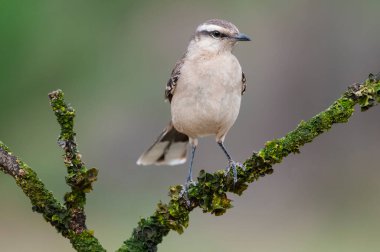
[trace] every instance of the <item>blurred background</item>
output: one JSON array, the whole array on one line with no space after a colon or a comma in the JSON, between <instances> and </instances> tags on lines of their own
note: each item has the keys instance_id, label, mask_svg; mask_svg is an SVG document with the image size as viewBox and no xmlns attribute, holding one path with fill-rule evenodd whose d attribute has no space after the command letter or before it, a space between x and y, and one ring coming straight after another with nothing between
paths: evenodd
<instances>
[{"instance_id":1,"label":"blurred background","mask_svg":"<svg viewBox=\"0 0 380 252\"><path fill-rule=\"evenodd\" d=\"M235 50L248 80L239 118L227 137L226 144L235 160L242 161L269 140L283 136L302 120L306 120L323 110L342 94L351 83L363 81L370 72L380 72L379 0L349 1L309 1L305 0L271 1L104 1L100 0L84 1L64 0L0 1L0 139L36 171L49 189L61 200L68 188L64 181L66 172L62 160L62 151L56 144L59 128L48 102L47 93L59 88L65 91L66 99L77 109L76 128L79 147L87 166L99 168L100 173L93 192L89 194L86 208L89 227L109 251L117 249L130 234L140 218L151 215L158 201L168 202L167 192L170 185L184 183L188 166L164 167L136 167L136 159L153 141L170 120L169 104L163 101L164 89L175 61L181 57L196 26L209 18L223 18L231 21L252 38L252 42L239 44ZM295 252L300 251L378 251L380 244L380 170L378 158L380 153L380 106L363 113L356 112L348 124L338 125L301 149L301 154L290 156L275 168L274 174L263 178L251 185L242 197L232 196L235 207L221 217L210 216L197 209L191 214L190 225L183 235L171 232L159 247L159 251L267 251ZM30 203L9 175L0 174L0 251L72 251L71 245L37 214L32 212ZM211 137L201 140L195 161L195 174L201 169L212 171L226 167L224 156Z\"/></svg>"}]
</instances>

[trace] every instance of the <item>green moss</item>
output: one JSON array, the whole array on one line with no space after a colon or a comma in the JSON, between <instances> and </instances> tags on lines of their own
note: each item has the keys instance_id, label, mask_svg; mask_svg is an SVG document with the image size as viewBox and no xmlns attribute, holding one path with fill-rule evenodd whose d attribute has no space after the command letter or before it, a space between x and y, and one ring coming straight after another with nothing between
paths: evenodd
<instances>
[{"instance_id":1,"label":"green moss","mask_svg":"<svg viewBox=\"0 0 380 252\"><path fill-rule=\"evenodd\" d=\"M50 223L60 232L65 235L67 231L68 216L65 208L56 200L51 192L47 190L45 186L42 181L38 178L37 174L28 166L20 160L11 154L9 149L4 144L0 142L0 148L5 151L7 156L11 157L15 164L11 164L14 166L17 165L19 170L17 174L12 175L15 180L17 185L22 189L24 193L30 200L32 204L32 209L36 212L41 213L46 221Z\"/></svg>"},{"instance_id":2,"label":"green moss","mask_svg":"<svg viewBox=\"0 0 380 252\"><path fill-rule=\"evenodd\" d=\"M51 104L61 128L61 133L57 143L65 150L64 160L68 170L67 182L72 188L72 192L65 194L66 209L61 203L56 200L51 192L47 190L45 186L34 171L11 153L9 149L0 141L0 170L12 176L15 180L17 184L31 201L33 211L37 212L42 214L45 220L55 227L63 236L69 238L74 248L78 251L105 251L95 237L93 237L93 231L87 230L85 224L85 217L83 209L86 202L85 193L91 191L93 182L96 181L98 171L94 168L87 170L82 161L80 155L77 150L75 140L75 133L73 130L73 119L75 115L75 111L64 103L62 91L58 90L50 94Z\"/></svg>"},{"instance_id":3,"label":"green moss","mask_svg":"<svg viewBox=\"0 0 380 252\"><path fill-rule=\"evenodd\" d=\"M92 231L87 230L79 234L75 234L74 232L70 231L68 235L68 237L70 240L74 249L81 252L101 252L106 251L100 244L98 240L93 236L93 231Z\"/></svg>"},{"instance_id":4,"label":"green moss","mask_svg":"<svg viewBox=\"0 0 380 252\"><path fill-rule=\"evenodd\" d=\"M63 149L65 153L64 156L64 162L67 168L68 174L66 177L66 182L71 188L71 192L65 194L65 203L68 209L80 209L80 212L84 212L84 208L86 201L86 197L85 193L89 193L92 189L92 185L97 179L98 170L94 168L87 169L81 158L81 156L78 151L75 139L74 124L75 111L72 107L67 105L64 100L64 93L60 90L49 93L50 104L54 112L61 129L60 135L58 139L58 143Z\"/></svg>"},{"instance_id":5,"label":"green moss","mask_svg":"<svg viewBox=\"0 0 380 252\"><path fill-rule=\"evenodd\" d=\"M61 90L57 90L49 94L50 104L55 114L59 124L61 125L61 129L60 140L74 140L75 134L73 130L74 124L75 110L71 107L67 106L67 105L64 100L64 94Z\"/></svg>"},{"instance_id":6,"label":"green moss","mask_svg":"<svg viewBox=\"0 0 380 252\"><path fill-rule=\"evenodd\" d=\"M161 243L163 237L167 235L170 229L164 225L161 224L156 217L153 216L146 219L141 219L139 223L138 222L138 227L134 229L132 235L130 239L124 242L123 246L116 251L120 252L153 252L157 251L157 244Z\"/></svg>"}]
</instances>

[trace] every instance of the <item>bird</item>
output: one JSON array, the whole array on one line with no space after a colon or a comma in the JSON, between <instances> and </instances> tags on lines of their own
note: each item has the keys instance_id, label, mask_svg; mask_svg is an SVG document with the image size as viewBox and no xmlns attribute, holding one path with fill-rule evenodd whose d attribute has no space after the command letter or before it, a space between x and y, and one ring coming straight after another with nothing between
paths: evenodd
<instances>
[{"instance_id":1,"label":"bird","mask_svg":"<svg viewBox=\"0 0 380 252\"><path fill-rule=\"evenodd\" d=\"M239 113L242 96L246 89L246 78L238 60L232 51L237 42L251 40L246 34L240 33L237 27L229 21L218 19L211 19L198 26L190 41L185 54L176 63L166 86L165 93L165 99L170 102L171 112L171 121L150 148L141 155L137 161L137 165L177 165L185 163L187 159L187 144L191 145L190 159L188 165L188 173L186 181L186 189L192 181L193 162L199 138L207 136L214 135L217 143L227 158L228 164L225 174L229 174L232 167L234 183L237 183L237 166L243 166L234 161L224 145L225 137L237 118Z\"/></svg>"}]
</instances>

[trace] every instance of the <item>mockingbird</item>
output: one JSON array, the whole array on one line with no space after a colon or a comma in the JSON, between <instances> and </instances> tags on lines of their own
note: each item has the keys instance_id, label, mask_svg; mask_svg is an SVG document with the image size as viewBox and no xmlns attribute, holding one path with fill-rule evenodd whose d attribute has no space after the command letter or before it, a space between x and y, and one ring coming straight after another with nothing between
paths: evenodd
<instances>
[{"instance_id":1,"label":"mockingbird","mask_svg":"<svg viewBox=\"0 0 380 252\"><path fill-rule=\"evenodd\" d=\"M192 170L194 155L198 142L198 138L215 134L217 143L222 149L228 160L227 174L233 168L234 182L237 181L236 163L231 157L223 143L227 133L234 123L239 113L241 97L246 88L246 79L237 58L232 54L232 50L237 41L250 41L249 37L239 31L235 25L225 20L211 19L198 26L189 44L186 52L176 64L167 83L165 94L166 99L171 103L171 110L172 120L151 147L141 155L137 162L138 165L176 165L186 163L187 143L191 143L191 153L186 188L192 181Z\"/></svg>"}]
</instances>

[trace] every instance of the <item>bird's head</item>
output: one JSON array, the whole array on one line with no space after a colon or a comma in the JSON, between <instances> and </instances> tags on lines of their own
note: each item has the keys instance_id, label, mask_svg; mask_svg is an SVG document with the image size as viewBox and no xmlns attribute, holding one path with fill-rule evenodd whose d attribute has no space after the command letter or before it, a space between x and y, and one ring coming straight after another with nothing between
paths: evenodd
<instances>
[{"instance_id":1,"label":"bird's head","mask_svg":"<svg viewBox=\"0 0 380 252\"><path fill-rule=\"evenodd\" d=\"M205 53L219 53L227 51L231 52L236 42L241 41L250 41L250 39L246 34L240 33L237 27L233 24L227 21L218 19L211 19L202 24L198 26L194 35L190 43L189 50L196 50Z\"/></svg>"}]
</instances>

